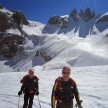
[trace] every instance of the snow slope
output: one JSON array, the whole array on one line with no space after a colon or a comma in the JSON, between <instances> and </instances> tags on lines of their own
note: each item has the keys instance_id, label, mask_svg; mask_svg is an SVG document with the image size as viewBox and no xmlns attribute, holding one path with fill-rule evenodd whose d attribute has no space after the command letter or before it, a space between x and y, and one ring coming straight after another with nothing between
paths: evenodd
<instances>
[{"instance_id":1,"label":"snow slope","mask_svg":"<svg viewBox=\"0 0 108 108\"><path fill-rule=\"evenodd\" d=\"M107 30L106 30L99 35L93 38L88 37L88 38L75 37L71 37L75 34L72 34L72 36L68 36L64 34L58 34L60 35L54 34L42 34L38 36L39 38L38 44L36 46L35 43L37 41L33 40L36 38L33 38L30 34L30 38L29 38L27 43L24 45L25 49L25 53L28 55L22 57L18 60L13 60L11 63L11 61L0 62L0 63L2 66L4 62L5 63L7 67L8 66L15 71L22 71L26 70L31 67L33 67L37 65L42 65L46 67L47 69L56 68L60 68L65 65L72 67L75 66L87 66L104 65L108 65L108 49L107 51L108 43L108 37L106 36L107 32ZM36 51L39 50L43 50L41 49L45 50L46 53L52 57L52 58L53 59L46 63L43 59L42 57L35 57ZM7 71L2 68L1 71ZM13 65L12 64L13 61L14 62ZM20 63L20 67L19 65Z\"/></svg>"},{"instance_id":2,"label":"snow slope","mask_svg":"<svg viewBox=\"0 0 108 108\"><path fill-rule=\"evenodd\" d=\"M78 18L78 22L75 22L72 18L68 16L69 25L67 28L63 28L58 25L43 24L38 22L30 21L28 22L31 23L27 26L28 25L22 25L20 30L17 28L11 28L7 30L6 29L6 33L10 33L18 35L21 35L21 31L22 32L22 36L26 36L26 40L22 46L24 47L24 55L18 56L13 59L7 60L0 56L0 60L1 72L6 72L7 70L12 71L24 71L28 69L37 65L39 65L43 66L47 69L56 69L60 68L65 65L72 67L75 66L75 67L84 66L91 66L104 65L108 65L108 22L104 23L96 23L96 21L105 16L108 15L108 12L100 17L100 15L98 15L90 20L86 22L80 17ZM41 50L45 51L47 55L51 56L52 60L46 63L46 61L41 57L35 57L36 52ZM8 12L10 17L13 13L5 9L3 10L1 9L0 11L7 12ZM62 17L66 17L67 16L62 16Z\"/></svg>"},{"instance_id":3,"label":"snow slope","mask_svg":"<svg viewBox=\"0 0 108 108\"><path fill-rule=\"evenodd\" d=\"M108 64L107 49L108 44L107 41L108 40L107 37L108 30L107 26L104 25L106 24L99 24L101 25L95 24L95 20L100 17L98 17L98 16L93 19L87 22L85 22L81 19L76 23L72 20L69 17L69 21L70 27L69 27L65 29L61 29L56 26L46 25L44 25L40 23L30 21L31 25L31 27L23 26L23 29L26 34L31 35L33 34L39 37L39 41L36 47L34 44L33 52L34 54L37 50L41 50L42 49L46 51L48 55L50 55L53 59L45 64L41 63L42 64L48 69L53 68L59 68L64 65L73 66L87 66L102 65L106 65ZM86 34L86 38L80 38L84 36L85 36ZM98 30L98 25L101 28L99 29ZM103 26L105 26L104 30L102 30L103 28ZM30 35L31 39L32 41L32 37ZM35 59L34 55L33 58ZM80 29L75 29L78 28ZM56 28L56 32L55 30ZM47 32L48 30L48 34Z\"/></svg>"},{"instance_id":4,"label":"snow slope","mask_svg":"<svg viewBox=\"0 0 108 108\"><path fill-rule=\"evenodd\" d=\"M108 77L108 66L106 65L107 66L103 66L85 67L79 67L72 68L71 77L72 77L76 80L82 100L83 100L82 106L85 108L108 108ZM0 92L0 107L3 108L16 108L18 103L18 98L17 93L19 90L21 85L19 81L25 74L28 74L25 72L8 72L6 73L0 73L0 83L1 87ZM57 77L61 75L61 69L46 70L42 71L42 67L40 66L36 66L38 67L34 67L35 73L40 79L39 82L40 94L39 96L42 108L51 108L50 104L52 103L50 101L52 88L53 87L54 81ZM33 107L34 108L39 108L39 104L37 100L37 97L35 96ZM21 96L20 103L20 108L22 107L23 103L23 96ZM74 99L74 104L76 103Z\"/></svg>"}]
</instances>

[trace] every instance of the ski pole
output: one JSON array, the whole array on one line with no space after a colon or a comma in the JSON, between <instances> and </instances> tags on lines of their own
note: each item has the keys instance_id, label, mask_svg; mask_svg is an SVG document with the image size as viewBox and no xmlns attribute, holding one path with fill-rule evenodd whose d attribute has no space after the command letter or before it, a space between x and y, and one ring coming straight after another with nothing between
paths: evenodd
<instances>
[{"instance_id":1,"label":"ski pole","mask_svg":"<svg viewBox=\"0 0 108 108\"><path fill-rule=\"evenodd\" d=\"M38 100L40 108L41 108L40 99L39 101L39 96L37 96L38 98Z\"/></svg>"},{"instance_id":2,"label":"ski pole","mask_svg":"<svg viewBox=\"0 0 108 108\"><path fill-rule=\"evenodd\" d=\"M19 95L18 104L18 108L20 108L20 97Z\"/></svg>"}]
</instances>

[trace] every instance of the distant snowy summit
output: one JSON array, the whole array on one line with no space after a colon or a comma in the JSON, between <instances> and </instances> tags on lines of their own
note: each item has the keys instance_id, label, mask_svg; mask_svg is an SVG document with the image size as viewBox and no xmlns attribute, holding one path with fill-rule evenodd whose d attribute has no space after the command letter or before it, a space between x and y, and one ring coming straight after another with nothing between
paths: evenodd
<instances>
[{"instance_id":1,"label":"distant snowy summit","mask_svg":"<svg viewBox=\"0 0 108 108\"><path fill-rule=\"evenodd\" d=\"M45 26L43 34L44 33L51 33L49 34L55 33L55 32L59 34L63 33L67 34L71 33L84 38L88 36L86 35L95 35L99 33L104 31L104 30L108 28L108 13L102 15L98 14L97 14L93 11L90 10L90 8L87 8L84 10L81 9L79 13L78 13L76 9L74 8L70 13L69 15L61 16L53 16L48 20L48 24ZM50 27L50 31L49 29Z\"/></svg>"},{"instance_id":2,"label":"distant snowy summit","mask_svg":"<svg viewBox=\"0 0 108 108\"><path fill-rule=\"evenodd\" d=\"M61 27L68 27L69 24L67 23L69 23L68 18L68 17L72 18L75 22L78 22L80 20L80 16L84 21L88 21L95 17L97 15L93 12L95 11L91 12L90 8L85 9L83 12L82 8L79 13L78 13L76 9L74 8L70 13L69 15L65 16L54 16L49 19L48 23L51 24L59 24L63 26Z\"/></svg>"},{"instance_id":3,"label":"distant snowy summit","mask_svg":"<svg viewBox=\"0 0 108 108\"><path fill-rule=\"evenodd\" d=\"M52 16L48 21L48 23L54 25L55 24L59 24L63 26L61 27L68 27L69 23L69 19L70 17L73 21L77 22L81 20L81 19L86 22L92 20L94 18L96 18L98 20L94 23L104 23L108 22L108 13L107 13L103 15L97 14L93 11L91 12L90 8L86 8L85 10L81 9L79 13L78 13L76 9L74 8L70 13L69 15L61 16Z\"/></svg>"}]
</instances>

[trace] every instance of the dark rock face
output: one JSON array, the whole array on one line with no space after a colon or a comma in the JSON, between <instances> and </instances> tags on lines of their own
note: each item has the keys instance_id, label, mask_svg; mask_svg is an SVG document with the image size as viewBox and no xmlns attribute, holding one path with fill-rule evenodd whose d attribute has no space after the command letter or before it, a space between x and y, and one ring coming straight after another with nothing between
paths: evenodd
<instances>
[{"instance_id":1,"label":"dark rock face","mask_svg":"<svg viewBox=\"0 0 108 108\"><path fill-rule=\"evenodd\" d=\"M21 28L21 25L26 24L24 25L29 25L29 23L22 12L18 11L9 12L4 9L2 5L0 5L0 55L2 55L7 58L12 58L17 55L21 55L18 53L23 53L24 51L23 44L25 40L25 37L23 37L20 35L18 35L7 33L5 31L11 28L19 29L19 30L23 35L23 32Z\"/></svg>"},{"instance_id":2,"label":"dark rock face","mask_svg":"<svg viewBox=\"0 0 108 108\"><path fill-rule=\"evenodd\" d=\"M82 9L81 8L79 15L79 16L83 18L84 13Z\"/></svg>"},{"instance_id":3,"label":"dark rock face","mask_svg":"<svg viewBox=\"0 0 108 108\"><path fill-rule=\"evenodd\" d=\"M86 8L88 9L85 9L83 16L83 20L88 21L91 19L92 19L92 14L90 8Z\"/></svg>"},{"instance_id":4,"label":"dark rock face","mask_svg":"<svg viewBox=\"0 0 108 108\"><path fill-rule=\"evenodd\" d=\"M68 25L68 21L67 17L63 17L65 18L58 16L54 16L50 18L48 22L49 24L53 25L57 24L61 26L61 27L65 27L65 29Z\"/></svg>"},{"instance_id":5,"label":"dark rock face","mask_svg":"<svg viewBox=\"0 0 108 108\"><path fill-rule=\"evenodd\" d=\"M12 10L14 11L12 12L5 11L2 5L0 5L0 10L1 8L0 13L0 32L5 32L5 30L12 28L13 28L13 25L14 27L16 23L16 26L19 30L21 26L21 25L25 24L23 25L29 25L29 23L23 13L24 12Z\"/></svg>"},{"instance_id":6,"label":"dark rock face","mask_svg":"<svg viewBox=\"0 0 108 108\"><path fill-rule=\"evenodd\" d=\"M48 23L54 25L52 24L56 24L60 23L59 18L61 17L57 16L54 16L50 18L48 22Z\"/></svg>"},{"instance_id":7,"label":"dark rock face","mask_svg":"<svg viewBox=\"0 0 108 108\"><path fill-rule=\"evenodd\" d=\"M104 15L104 16L98 19L96 23L103 23L108 22L108 15Z\"/></svg>"},{"instance_id":8,"label":"dark rock face","mask_svg":"<svg viewBox=\"0 0 108 108\"><path fill-rule=\"evenodd\" d=\"M14 10L12 11L13 13L13 18L16 23L19 24L29 25L29 23L25 17L23 13L24 12Z\"/></svg>"},{"instance_id":9,"label":"dark rock face","mask_svg":"<svg viewBox=\"0 0 108 108\"><path fill-rule=\"evenodd\" d=\"M86 8L85 10L81 9L79 13L78 13L76 9L75 8L70 12L69 17L71 18L76 22L78 22L80 16L85 22L86 22L90 20L96 16L95 12L93 12L95 11L91 12L90 8ZM67 17L62 18L64 17L56 16L51 17L48 21L48 23L52 25L56 25L56 24L61 26L59 27L65 28L69 27L68 17L67 19Z\"/></svg>"},{"instance_id":10,"label":"dark rock face","mask_svg":"<svg viewBox=\"0 0 108 108\"><path fill-rule=\"evenodd\" d=\"M106 34L107 39L108 38L108 34Z\"/></svg>"},{"instance_id":11,"label":"dark rock face","mask_svg":"<svg viewBox=\"0 0 108 108\"><path fill-rule=\"evenodd\" d=\"M93 12L95 11L91 12L90 8L86 8L85 10L81 9L79 13L80 14L78 14L76 9L74 8L71 12L69 16L72 17L73 20L77 22L79 17L80 16L83 20L87 22L88 21L95 17L95 12Z\"/></svg>"},{"instance_id":12,"label":"dark rock face","mask_svg":"<svg viewBox=\"0 0 108 108\"><path fill-rule=\"evenodd\" d=\"M78 21L78 17L77 10L74 8L71 12L69 16L72 17L73 20L77 22Z\"/></svg>"},{"instance_id":13,"label":"dark rock face","mask_svg":"<svg viewBox=\"0 0 108 108\"><path fill-rule=\"evenodd\" d=\"M96 15L94 11L92 13L92 17L93 19Z\"/></svg>"},{"instance_id":14,"label":"dark rock face","mask_svg":"<svg viewBox=\"0 0 108 108\"><path fill-rule=\"evenodd\" d=\"M45 50L41 49L43 50L37 51L35 56L38 56L36 57L40 56L41 57L47 62L53 59L52 58L52 57L47 54Z\"/></svg>"},{"instance_id":15,"label":"dark rock face","mask_svg":"<svg viewBox=\"0 0 108 108\"><path fill-rule=\"evenodd\" d=\"M1 11L0 12L0 32L3 32L8 29L11 28L14 23L13 18L12 20L11 15L8 14L10 13L5 13Z\"/></svg>"},{"instance_id":16,"label":"dark rock face","mask_svg":"<svg viewBox=\"0 0 108 108\"><path fill-rule=\"evenodd\" d=\"M25 38L18 35L10 34L8 34L0 33L0 54L7 58L11 58L15 56L19 51L20 49L19 50L19 45L22 45L25 39Z\"/></svg>"},{"instance_id":17,"label":"dark rock face","mask_svg":"<svg viewBox=\"0 0 108 108\"><path fill-rule=\"evenodd\" d=\"M0 9L3 9L3 7L0 3Z\"/></svg>"}]
</instances>

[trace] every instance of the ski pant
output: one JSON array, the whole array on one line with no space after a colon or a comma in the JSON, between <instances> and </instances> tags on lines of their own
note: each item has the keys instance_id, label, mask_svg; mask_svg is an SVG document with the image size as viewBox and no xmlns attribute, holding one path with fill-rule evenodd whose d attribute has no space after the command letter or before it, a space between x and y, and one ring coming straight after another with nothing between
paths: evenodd
<instances>
[{"instance_id":1,"label":"ski pant","mask_svg":"<svg viewBox=\"0 0 108 108\"><path fill-rule=\"evenodd\" d=\"M23 108L32 108L33 101L34 97L34 94L30 93L25 93L24 98L24 103ZM29 100L29 105L28 103Z\"/></svg>"},{"instance_id":2,"label":"ski pant","mask_svg":"<svg viewBox=\"0 0 108 108\"><path fill-rule=\"evenodd\" d=\"M73 99L70 103L66 103L66 102L61 103L57 102L56 107L57 108L73 108Z\"/></svg>"}]
</instances>

